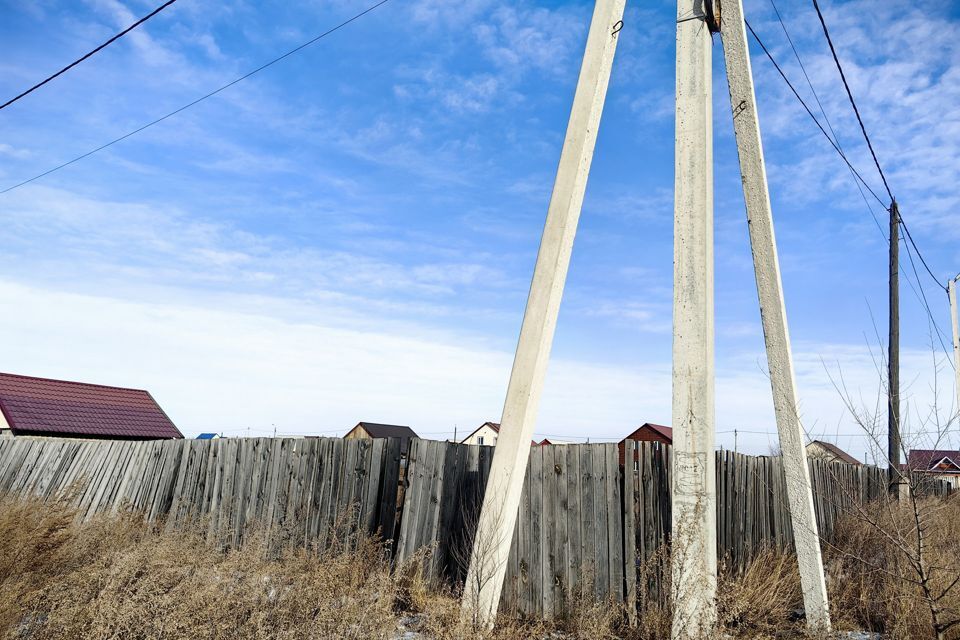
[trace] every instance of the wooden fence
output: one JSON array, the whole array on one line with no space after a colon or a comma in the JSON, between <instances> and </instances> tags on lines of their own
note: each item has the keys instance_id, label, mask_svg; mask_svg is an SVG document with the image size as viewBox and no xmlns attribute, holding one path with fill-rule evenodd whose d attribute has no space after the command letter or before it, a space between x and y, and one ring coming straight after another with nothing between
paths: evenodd
<instances>
[{"instance_id":1,"label":"wooden fence","mask_svg":"<svg viewBox=\"0 0 960 640\"><path fill-rule=\"evenodd\" d=\"M623 459L633 461L633 473L620 466L617 444L549 445L531 449L500 607L545 617L563 615L571 594L628 602L636 597L638 584L669 540L671 525L671 448L657 443L627 441ZM397 559L406 560L424 546L433 549L425 565L428 576L461 581L466 572L475 527L492 456L492 448L415 439L411 447L401 529L397 546ZM718 555L735 568L745 566L758 550L769 546L791 552L793 540L783 468L779 457L754 457L721 450L717 455L717 503ZM888 482L884 469L812 459L808 461L820 535L829 540L838 517L853 506L884 496ZM949 491L945 483L930 485L935 494Z\"/></svg>"},{"instance_id":2,"label":"wooden fence","mask_svg":"<svg viewBox=\"0 0 960 640\"><path fill-rule=\"evenodd\" d=\"M559 445L531 448L517 525L514 533L501 605L530 614L553 616L562 614L570 588L580 589L599 598L612 596L622 601L624 575L621 479L617 444ZM428 576L462 581L466 571L493 453L492 447L419 440L414 440L410 450L405 499L396 556L399 561L409 560L420 548L430 547L431 553L424 565Z\"/></svg>"},{"instance_id":3,"label":"wooden fence","mask_svg":"<svg viewBox=\"0 0 960 640\"><path fill-rule=\"evenodd\" d=\"M397 508L398 475L401 464L400 440L363 440L270 438L198 440L174 440L143 442L12 438L0 440L0 492L19 496L66 497L80 510L81 517L128 508L143 512L150 521L164 520L167 528L199 523L224 544L239 544L252 525L289 535L302 535L306 542L324 544L328 534L343 517L354 518L355 525L373 533L381 530L392 538Z\"/></svg>"},{"instance_id":4,"label":"wooden fence","mask_svg":"<svg viewBox=\"0 0 960 640\"><path fill-rule=\"evenodd\" d=\"M201 523L220 543L238 545L253 526L322 547L347 512L350 526L381 534L392 546L396 562L422 557L428 577L459 582L465 575L494 450L488 447L413 439L406 453L398 440L282 439L236 439L133 442L13 438L0 440L0 493L45 497L67 496L84 516L131 507L169 528ZM645 570L669 541L671 522L671 449L666 445L627 441L622 466L617 444L553 445L531 448L517 524L514 531L501 607L530 615L552 617L564 615L572 594L624 602L661 587ZM717 452L717 498L718 554L733 566L744 566L764 545L790 550L793 544L781 459ZM881 497L887 491L884 469L809 460L815 507L821 535L829 540L838 517L854 505ZM934 483L927 490L941 495L949 490L944 483Z\"/></svg>"}]
</instances>

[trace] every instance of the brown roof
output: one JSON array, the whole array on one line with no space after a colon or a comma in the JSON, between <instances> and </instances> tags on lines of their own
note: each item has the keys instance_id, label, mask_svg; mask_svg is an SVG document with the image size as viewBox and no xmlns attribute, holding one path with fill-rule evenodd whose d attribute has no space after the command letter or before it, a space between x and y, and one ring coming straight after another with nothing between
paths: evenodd
<instances>
[{"instance_id":1,"label":"brown roof","mask_svg":"<svg viewBox=\"0 0 960 640\"><path fill-rule=\"evenodd\" d=\"M146 439L183 438L182 434L147 391L10 374L0 373L0 408L14 434Z\"/></svg>"},{"instance_id":2,"label":"brown roof","mask_svg":"<svg viewBox=\"0 0 960 640\"><path fill-rule=\"evenodd\" d=\"M842 461L849 464L858 465L862 464L861 462L832 443L818 440L814 440L810 444L818 444L827 450L837 458Z\"/></svg>"},{"instance_id":3,"label":"brown roof","mask_svg":"<svg viewBox=\"0 0 960 640\"><path fill-rule=\"evenodd\" d=\"M945 450L911 449L908 455L908 463L909 469L937 472L957 473L957 467L960 466L960 451L954 450ZM946 461L950 461L940 467L940 463Z\"/></svg>"},{"instance_id":4,"label":"brown roof","mask_svg":"<svg viewBox=\"0 0 960 640\"><path fill-rule=\"evenodd\" d=\"M673 438L672 433L672 428L667 426L660 425L652 423L644 423L620 442L630 439L644 429L648 429L659 435L667 440L671 443Z\"/></svg>"},{"instance_id":5,"label":"brown roof","mask_svg":"<svg viewBox=\"0 0 960 640\"><path fill-rule=\"evenodd\" d=\"M462 444L464 442L485 426L491 428L495 433L499 433L500 429L500 424L488 421L482 424L472 432L465 437L459 440Z\"/></svg>"},{"instance_id":6,"label":"brown roof","mask_svg":"<svg viewBox=\"0 0 960 640\"><path fill-rule=\"evenodd\" d=\"M405 450L408 441L412 438L418 438L417 434L408 426L386 424L380 423L365 422L360 421L348 434L358 428L364 429L370 437L375 439L384 438L399 438L401 441L401 448Z\"/></svg>"}]
</instances>

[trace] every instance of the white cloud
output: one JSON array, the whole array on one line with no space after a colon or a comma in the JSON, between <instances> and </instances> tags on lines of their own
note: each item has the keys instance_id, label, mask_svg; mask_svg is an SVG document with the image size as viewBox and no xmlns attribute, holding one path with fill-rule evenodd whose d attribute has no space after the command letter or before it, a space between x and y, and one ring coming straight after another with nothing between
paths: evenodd
<instances>
[{"instance_id":1,"label":"white cloud","mask_svg":"<svg viewBox=\"0 0 960 640\"><path fill-rule=\"evenodd\" d=\"M955 188L955 167L960 165L960 74L960 21L944 19L940 3L902 1L879 3L858 0L826 7L825 16L853 92L875 148L906 219L913 222L914 229L929 232L934 239L960 238L956 223L960 197ZM824 193L844 193L844 200L860 199L842 162L802 110L762 53L755 54L753 65L760 96L760 117L768 147L789 140L798 144L793 151L804 159L772 167L771 176L778 190L799 203L822 199ZM813 13L786 17L807 69L847 155L885 202L886 197L816 18ZM758 30L812 108L818 109L777 23L769 21Z\"/></svg>"},{"instance_id":2,"label":"white cloud","mask_svg":"<svg viewBox=\"0 0 960 640\"><path fill-rule=\"evenodd\" d=\"M4 371L148 388L184 431L270 432L274 423L280 433L343 432L360 419L409 424L428 437L450 437L454 423L462 430L499 417L513 354L482 346L482 342L465 336L427 336L381 327L358 329L331 326L317 310L309 307L294 321L277 315L285 306L264 304L260 313L243 312L201 303L137 302L46 290L0 280L0 296L9 312L0 315L0 331L11 338L0 344ZM617 439L643 421L670 422L670 362L643 362L625 366L556 358L550 365L537 433L582 438ZM862 456L863 434L849 421L825 370L821 354L829 354L833 376L842 363L842 377L852 392L875 404L877 379L868 350L847 345L805 345L795 356L804 416L810 434L841 435L855 454ZM739 449L764 454L774 437L749 431L774 431L769 386L755 355L730 359L717 372L718 444L732 445L731 428L740 428ZM929 353L911 351L904 354L905 379L928 368ZM912 383L906 403L922 408L931 398L925 377Z\"/></svg>"},{"instance_id":3,"label":"white cloud","mask_svg":"<svg viewBox=\"0 0 960 640\"><path fill-rule=\"evenodd\" d=\"M511 5L502 5L493 12L489 20L474 27L474 31L485 55L503 69L516 74L521 74L525 71L541 71L558 74L566 73L565 66L586 31L589 19L567 9L528 8Z\"/></svg>"},{"instance_id":4,"label":"white cloud","mask_svg":"<svg viewBox=\"0 0 960 640\"><path fill-rule=\"evenodd\" d=\"M18 148L5 143L0 143L0 155L16 159L25 159L30 157L34 154L28 149Z\"/></svg>"},{"instance_id":5,"label":"white cloud","mask_svg":"<svg viewBox=\"0 0 960 640\"><path fill-rule=\"evenodd\" d=\"M303 298L342 299L343 312L350 314L360 308L446 315L452 311L450 296L476 287L493 292L514 287L517 283L482 253L465 254L453 246L431 246L432 239L389 236L390 230L376 229L379 240L366 240L362 229L352 242L340 241L341 247L316 248L279 235L250 233L227 222L215 222L194 211L148 203L90 198L47 187L32 186L9 194L0 238L10 259L3 273L18 273L32 281L54 281L64 286L97 291L120 280L133 292L139 287L175 287L185 292L202 292L212 287L221 293L258 294Z\"/></svg>"}]
</instances>

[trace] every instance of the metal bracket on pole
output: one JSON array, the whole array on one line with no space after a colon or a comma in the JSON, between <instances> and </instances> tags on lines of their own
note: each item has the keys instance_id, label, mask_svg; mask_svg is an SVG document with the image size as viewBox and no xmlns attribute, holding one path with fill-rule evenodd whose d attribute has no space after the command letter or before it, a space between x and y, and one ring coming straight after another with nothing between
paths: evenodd
<instances>
[{"instance_id":1,"label":"metal bracket on pole","mask_svg":"<svg viewBox=\"0 0 960 640\"><path fill-rule=\"evenodd\" d=\"M720 0L704 0L705 21L711 33L721 33L721 7Z\"/></svg>"}]
</instances>

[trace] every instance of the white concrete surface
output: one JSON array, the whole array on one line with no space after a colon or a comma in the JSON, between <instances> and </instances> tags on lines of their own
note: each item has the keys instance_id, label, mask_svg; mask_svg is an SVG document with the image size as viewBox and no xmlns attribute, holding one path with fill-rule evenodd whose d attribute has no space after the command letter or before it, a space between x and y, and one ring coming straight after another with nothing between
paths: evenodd
<instances>
[{"instance_id":1,"label":"white concrete surface","mask_svg":"<svg viewBox=\"0 0 960 640\"><path fill-rule=\"evenodd\" d=\"M826 633L831 629L822 558L798 402L787 319L755 97L746 31L741 0L724 0L721 33L748 224L777 425L778 429L808 627L816 633Z\"/></svg>"},{"instance_id":2,"label":"white concrete surface","mask_svg":"<svg viewBox=\"0 0 960 640\"><path fill-rule=\"evenodd\" d=\"M676 640L708 637L716 623L717 554L714 434L715 427L714 372L713 193L711 35L703 17L703 0L678 0L676 48L676 104L673 359L673 554L672 587L674 606L672 637Z\"/></svg>"},{"instance_id":3,"label":"white concrete surface","mask_svg":"<svg viewBox=\"0 0 960 640\"><path fill-rule=\"evenodd\" d=\"M464 613L489 626L494 623L504 579L513 530L515 526L525 472L559 308L617 42L625 0L596 0L583 60L522 325L502 415L501 427L478 525L462 602Z\"/></svg>"}]
</instances>

